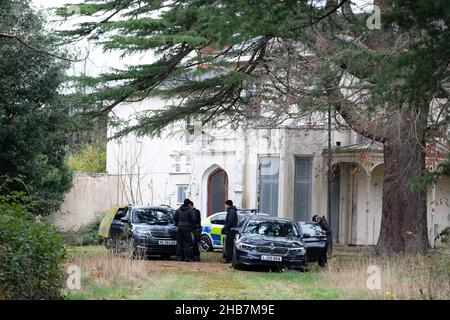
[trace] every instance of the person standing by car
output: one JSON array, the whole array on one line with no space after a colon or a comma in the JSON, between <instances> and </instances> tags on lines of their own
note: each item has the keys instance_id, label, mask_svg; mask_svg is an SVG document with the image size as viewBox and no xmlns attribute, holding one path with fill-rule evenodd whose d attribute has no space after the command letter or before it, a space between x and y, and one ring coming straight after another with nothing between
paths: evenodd
<instances>
[{"instance_id":1,"label":"person standing by car","mask_svg":"<svg viewBox=\"0 0 450 320\"><path fill-rule=\"evenodd\" d=\"M222 262L226 263L230 263L232 260L234 240L235 234L233 228L238 227L238 219L237 208L233 204L232 200L227 200L225 203L227 213L224 226L222 230L222 234L225 234L225 245L223 251L223 260Z\"/></svg>"},{"instance_id":2,"label":"person standing by car","mask_svg":"<svg viewBox=\"0 0 450 320\"><path fill-rule=\"evenodd\" d=\"M330 227L327 221L324 216L320 217L319 215L315 215L312 217L312 221L318 224L321 228L327 237L327 239L325 247L325 253L320 257L319 258L318 262L319 266L324 267L326 266L327 260L328 249L332 240L332 235L331 237L332 232Z\"/></svg>"},{"instance_id":3,"label":"person standing by car","mask_svg":"<svg viewBox=\"0 0 450 320\"><path fill-rule=\"evenodd\" d=\"M201 215L200 211L196 208L195 207L193 202L191 200L190 205L192 210L194 211L195 219L194 225L192 230L193 238L193 260L196 261L200 261L200 254L199 243L202 229L201 224Z\"/></svg>"},{"instance_id":4,"label":"person standing by car","mask_svg":"<svg viewBox=\"0 0 450 320\"><path fill-rule=\"evenodd\" d=\"M180 208L175 211L174 218L175 225L177 228L177 253L176 253L178 261L192 261L192 246L193 242L192 235L192 230L195 223L195 216L194 212L190 206L191 202L189 199L185 199L183 204Z\"/></svg>"}]
</instances>

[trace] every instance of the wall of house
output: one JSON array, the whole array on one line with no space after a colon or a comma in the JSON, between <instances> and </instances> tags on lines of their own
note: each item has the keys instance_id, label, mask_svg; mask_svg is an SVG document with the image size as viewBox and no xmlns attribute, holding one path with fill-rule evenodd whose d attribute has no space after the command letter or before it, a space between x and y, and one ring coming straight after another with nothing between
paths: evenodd
<instances>
[{"instance_id":1,"label":"wall of house","mask_svg":"<svg viewBox=\"0 0 450 320\"><path fill-rule=\"evenodd\" d=\"M55 224L64 230L75 230L95 219L97 215L100 215L109 209L118 205L121 205L122 191L120 184L118 182L118 177L113 175L101 174L75 173L72 188L66 195L60 212L54 216Z\"/></svg>"},{"instance_id":2,"label":"wall of house","mask_svg":"<svg viewBox=\"0 0 450 320\"><path fill-rule=\"evenodd\" d=\"M328 140L327 131L318 126L303 130L293 129L233 129L222 127L198 132L189 140L182 124L175 124L166 129L160 137L137 137L131 134L119 140L109 140L107 147L107 175L77 174L73 188L66 196L62 211L66 213L56 218L57 224L66 229L76 228L94 218L97 214L117 205L132 203L139 204L167 204L175 207L179 205L176 192L178 184L189 185L188 194L205 217L207 213L207 183L209 174L217 168L223 168L228 176L228 196L240 208L259 208L259 176L258 163L261 156L280 157L278 216L292 218L294 214L294 192L295 158L305 156L313 158L311 214L327 215L327 165L325 156ZM341 168L339 234L341 243L368 245L376 244L380 230L383 166L379 165L368 174L356 163L339 163ZM444 228L449 225L450 180L443 177L428 195L429 208L428 219L431 240ZM163 108L167 102L157 98L151 98L139 103L125 104L115 107L115 113L119 118L133 122L136 114L145 110ZM347 146L355 143L356 134L348 130L339 131L333 130L332 135L332 146ZM110 128L109 137L115 132Z\"/></svg>"},{"instance_id":3,"label":"wall of house","mask_svg":"<svg viewBox=\"0 0 450 320\"><path fill-rule=\"evenodd\" d=\"M125 203L144 204L161 204L176 205L176 183L186 183L186 176L190 171L190 167L186 167L186 158L173 152L186 152L188 148L185 137L185 131L182 124L176 124L169 128L158 137L143 136L138 137L132 133L118 140L110 140L107 145L107 173L120 176L120 183L124 190ZM117 117L133 124L138 113L148 110L156 110L162 108L168 103L158 98L150 98L140 102L119 105L114 110ZM108 134L111 138L117 129L111 127ZM181 177L180 182L177 182L176 176ZM177 157L179 162L177 167Z\"/></svg>"},{"instance_id":4,"label":"wall of house","mask_svg":"<svg viewBox=\"0 0 450 320\"><path fill-rule=\"evenodd\" d=\"M428 220L429 240L433 243L436 236L445 228L450 226L450 177L440 177L435 186L430 189L428 193Z\"/></svg>"}]
</instances>

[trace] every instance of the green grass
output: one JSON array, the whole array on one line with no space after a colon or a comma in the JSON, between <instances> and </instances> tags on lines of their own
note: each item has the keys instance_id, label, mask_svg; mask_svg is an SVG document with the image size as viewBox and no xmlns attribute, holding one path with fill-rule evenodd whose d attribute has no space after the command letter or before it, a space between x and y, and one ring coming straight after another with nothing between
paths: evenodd
<instances>
[{"instance_id":1,"label":"green grass","mask_svg":"<svg viewBox=\"0 0 450 320\"><path fill-rule=\"evenodd\" d=\"M221 252L202 254L202 263L189 263L154 259L146 260L132 260L125 257L110 256L104 247L95 246L69 248L69 258L67 263L80 266L83 274L81 290L68 292L67 299L151 299L166 300L189 299L209 299L242 300L249 299L264 300L279 299L286 300L293 299L297 300L308 299L318 300L327 299L444 299L450 298L449 275L449 256L447 250L426 256L412 256L374 257L364 252L356 250L336 252L330 261L330 265L325 269L312 265L309 272L304 273L290 270L282 272L252 271L236 271L226 264L220 264ZM383 286L381 290L369 290L366 285L368 266L373 264L381 266Z\"/></svg>"},{"instance_id":2,"label":"green grass","mask_svg":"<svg viewBox=\"0 0 450 320\"><path fill-rule=\"evenodd\" d=\"M176 274L158 273L145 280L131 280L105 286L100 285L87 281L82 282L82 292L72 292L67 298L72 299L155 299L159 300L196 299L206 300L211 299L259 299L341 299L346 296L342 289L332 288L323 289L317 287L318 274L303 274L293 271L289 271L277 274L236 271L228 271L221 274L199 275L194 272L181 271Z\"/></svg>"},{"instance_id":3,"label":"green grass","mask_svg":"<svg viewBox=\"0 0 450 320\"><path fill-rule=\"evenodd\" d=\"M95 277L84 275L82 279L82 289L78 291L71 291L68 295L68 299L157 299L161 300L194 299L310 299L341 299L346 296L344 291L337 288L329 288L325 289L316 287L321 278L317 272L302 273L297 271L271 272L263 271L238 271L233 269L228 265L217 264L221 257L221 252L203 254L204 263L197 263L193 271L192 264L185 268L186 264L182 262L149 260L144 262L148 270L145 278L141 279L128 278L121 281L115 281L107 283L96 281ZM85 262L90 258L100 257L106 254L106 250L101 247L94 247L75 247L69 249L72 263L80 255ZM164 268L163 263L174 265L176 271L172 268Z\"/></svg>"}]
</instances>

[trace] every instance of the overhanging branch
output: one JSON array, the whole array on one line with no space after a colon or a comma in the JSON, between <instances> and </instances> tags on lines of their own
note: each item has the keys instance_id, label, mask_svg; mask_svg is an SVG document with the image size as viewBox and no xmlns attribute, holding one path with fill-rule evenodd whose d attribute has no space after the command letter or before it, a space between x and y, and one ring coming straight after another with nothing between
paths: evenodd
<instances>
[{"instance_id":1,"label":"overhanging branch","mask_svg":"<svg viewBox=\"0 0 450 320\"><path fill-rule=\"evenodd\" d=\"M81 60L72 59L58 55L57 55L45 50L37 48L29 44L17 35L4 33L0 33L0 38L15 40L16 41L21 45L26 48L41 54L47 55L58 59L67 61L72 62L80 62L84 61L89 57L87 56Z\"/></svg>"}]
</instances>

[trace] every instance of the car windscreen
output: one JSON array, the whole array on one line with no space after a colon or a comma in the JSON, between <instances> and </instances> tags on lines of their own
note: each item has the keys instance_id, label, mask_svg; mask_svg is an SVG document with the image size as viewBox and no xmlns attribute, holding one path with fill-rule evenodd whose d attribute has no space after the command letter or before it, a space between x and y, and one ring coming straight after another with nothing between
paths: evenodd
<instances>
[{"instance_id":1,"label":"car windscreen","mask_svg":"<svg viewBox=\"0 0 450 320\"><path fill-rule=\"evenodd\" d=\"M165 225L174 223L173 217L173 213L169 210L165 210L148 208L134 208L133 211L133 222L135 223L156 224L160 224Z\"/></svg>"},{"instance_id":2,"label":"car windscreen","mask_svg":"<svg viewBox=\"0 0 450 320\"><path fill-rule=\"evenodd\" d=\"M238 214L238 227L242 227L243 225L249 217L248 215L242 214Z\"/></svg>"},{"instance_id":3,"label":"car windscreen","mask_svg":"<svg viewBox=\"0 0 450 320\"><path fill-rule=\"evenodd\" d=\"M311 236L317 236L322 234L322 230L319 225L311 223L301 223L301 226L303 234L308 234Z\"/></svg>"},{"instance_id":4,"label":"car windscreen","mask_svg":"<svg viewBox=\"0 0 450 320\"><path fill-rule=\"evenodd\" d=\"M255 234L268 236L281 237L298 237L298 230L292 222L279 220L255 219L250 219L247 224L243 233L248 234Z\"/></svg>"}]
</instances>

